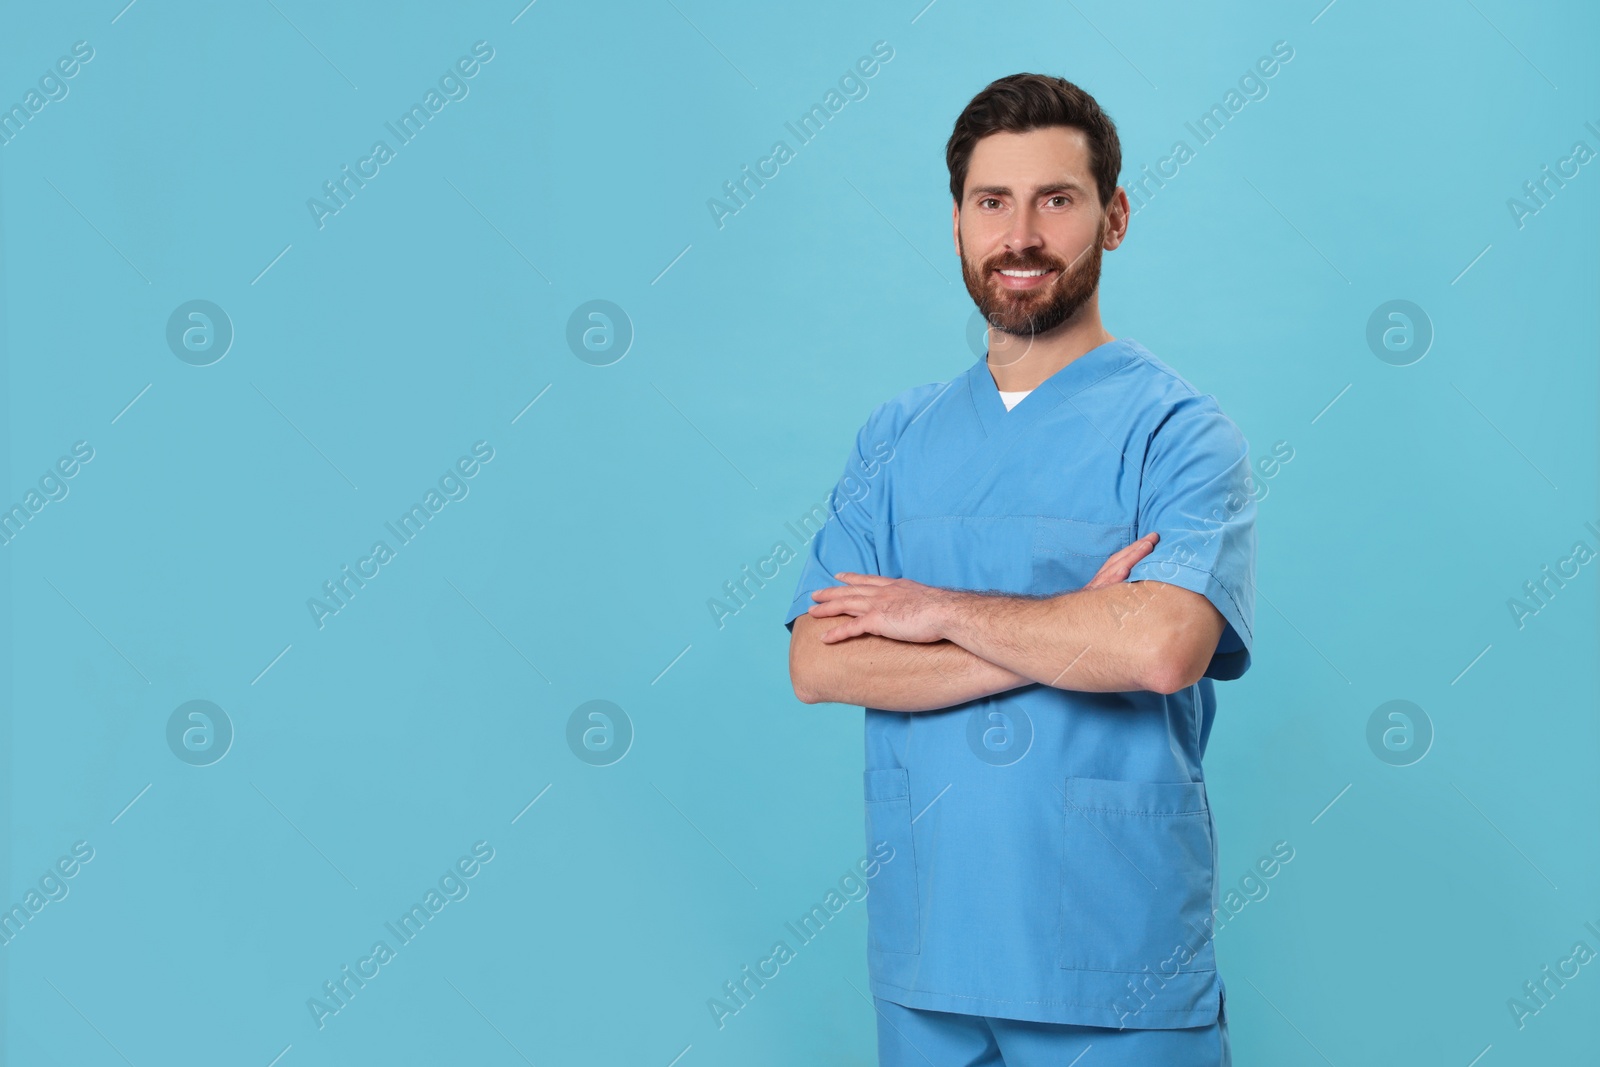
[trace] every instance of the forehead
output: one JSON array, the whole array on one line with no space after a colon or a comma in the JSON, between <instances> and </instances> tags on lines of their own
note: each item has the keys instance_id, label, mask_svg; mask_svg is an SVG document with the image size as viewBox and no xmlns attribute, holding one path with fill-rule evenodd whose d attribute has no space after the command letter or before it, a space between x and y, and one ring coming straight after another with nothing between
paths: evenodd
<instances>
[{"instance_id":1,"label":"forehead","mask_svg":"<svg viewBox=\"0 0 1600 1067\"><path fill-rule=\"evenodd\" d=\"M999 132L988 135L976 142L969 160L965 192L971 192L975 188L1004 186L1018 192L1065 179L1073 179L1087 187L1091 185L1088 138L1084 131L1074 127L1052 126L1020 132Z\"/></svg>"}]
</instances>

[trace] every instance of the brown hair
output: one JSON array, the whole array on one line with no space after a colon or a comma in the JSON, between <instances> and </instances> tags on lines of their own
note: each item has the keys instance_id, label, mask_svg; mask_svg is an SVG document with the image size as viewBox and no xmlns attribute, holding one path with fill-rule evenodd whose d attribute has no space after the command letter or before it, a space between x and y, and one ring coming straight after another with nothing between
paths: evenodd
<instances>
[{"instance_id":1,"label":"brown hair","mask_svg":"<svg viewBox=\"0 0 1600 1067\"><path fill-rule=\"evenodd\" d=\"M1021 72L995 80L974 96L958 117L946 149L952 196L959 207L973 147L983 137L998 132L1024 132L1041 127L1064 126L1082 129L1087 136L1091 170L1103 208L1113 196L1121 166L1120 142L1114 123L1090 94L1064 78Z\"/></svg>"}]
</instances>

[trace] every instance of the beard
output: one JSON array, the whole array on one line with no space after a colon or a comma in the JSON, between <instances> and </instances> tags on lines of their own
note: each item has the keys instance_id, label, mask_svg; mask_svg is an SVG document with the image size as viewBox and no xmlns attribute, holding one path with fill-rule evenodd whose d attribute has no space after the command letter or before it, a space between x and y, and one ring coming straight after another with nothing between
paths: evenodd
<instances>
[{"instance_id":1,"label":"beard","mask_svg":"<svg viewBox=\"0 0 1600 1067\"><path fill-rule=\"evenodd\" d=\"M958 236L958 250L961 256L963 279L969 294L990 326L1008 334L1030 338L1050 331L1069 319L1094 295L1099 283L1106 220L1102 218L1091 245L1071 264L1037 253L1018 256L1006 252L980 267L966 257ZM995 272L1002 269L1019 270L1047 269L1058 272L1047 283L1031 290L1010 290L1001 285Z\"/></svg>"}]
</instances>

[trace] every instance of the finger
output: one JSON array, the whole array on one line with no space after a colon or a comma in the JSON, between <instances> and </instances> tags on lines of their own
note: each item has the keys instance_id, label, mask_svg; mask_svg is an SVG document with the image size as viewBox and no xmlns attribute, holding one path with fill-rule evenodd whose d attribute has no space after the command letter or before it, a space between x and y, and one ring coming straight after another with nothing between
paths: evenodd
<instances>
[{"instance_id":1,"label":"finger","mask_svg":"<svg viewBox=\"0 0 1600 1067\"><path fill-rule=\"evenodd\" d=\"M1087 590L1099 589L1110 585L1117 584L1124 580L1126 576L1125 572L1120 574L1116 571L1110 571L1103 569L1083 588Z\"/></svg>"},{"instance_id":2,"label":"finger","mask_svg":"<svg viewBox=\"0 0 1600 1067\"><path fill-rule=\"evenodd\" d=\"M1152 532L1110 555L1085 588L1099 588L1126 580L1135 564L1153 548L1159 534Z\"/></svg>"},{"instance_id":3,"label":"finger","mask_svg":"<svg viewBox=\"0 0 1600 1067\"><path fill-rule=\"evenodd\" d=\"M813 599L819 603L835 601L840 599L853 597L858 598L871 595L866 586L841 585L828 587L815 591L812 595Z\"/></svg>"},{"instance_id":4,"label":"finger","mask_svg":"<svg viewBox=\"0 0 1600 1067\"><path fill-rule=\"evenodd\" d=\"M1153 549L1154 545L1153 538L1158 535L1152 533L1138 539L1108 556L1103 566L1122 561L1139 557Z\"/></svg>"},{"instance_id":5,"label":"finger","mask_svg":"<svg viewBox=\"0 0 1600 1067\"><path fill-rule=\"evenodd\" d=\"M865 623L859 618L850 618L847 622L824 632L821 636L822 641L829 644L848 639L866 632Z\"/></svg>"},{"instance_id":6,"label":"finger","mask_svg":"<svg viewBox=\"0 0 1600 1067\"><path fill-rule=\"evenodd\" d=\"M1140 555L1152 550L1159 537L1157 532L1153 531L1131 543L1109 557L1113 559L1122 556Z\"/></svg>"},{"instance_id":7,"label":"finger","mask_svg":"<svg viewBox=\"0 0 1600 1067\"><path fill-rule=\"evenodd\" d=\"M885 585L890 584L896 580L878 575L863 574L854 572L839 572L833 576L839 580L850 584L863 585Z\"/></svg>"},{"instance_id":8,"label":"finger","mask_svg":"<svg viewBox=\"0 0 1600 1067\"><path fill-rule=\"evenodd\" d=\"M1154 548L1154 544L1140 536L1138 540L1109 554L1099 570L1099 574L1113 573L1119 569L1130 568Z\"/></svg>"},{"instance_id":9,"label":"finger","mask_svg":"<svg viewBox=\"0 0 1600 1067\"><path fill-rule=\"evenodd\" d=\"M846 615L858 616L866 614L872 610L871 602L863 598L854 598L850 599L837 599L815 605L807 609L807 613L819 618Z\"/></svg>"},{"instance_id":10,"label":"finger","mask_svg":"<svg viewBox=\"0 0 1600 1067\"><path fill-rule=\"evenodd\" d=\"M1156 540L1160 537L1158 533L1152 531L1109 556L1102 568L1123 564L1131 565L1136 559L1141 558L1154 548Z\"/></svg>"}]
</instances>

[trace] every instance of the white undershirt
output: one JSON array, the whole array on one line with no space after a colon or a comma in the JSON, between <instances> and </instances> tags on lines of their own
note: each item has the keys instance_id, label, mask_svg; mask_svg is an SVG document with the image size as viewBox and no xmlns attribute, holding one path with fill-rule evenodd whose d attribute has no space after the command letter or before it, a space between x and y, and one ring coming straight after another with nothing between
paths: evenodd
<instances>
[{"instance_id":1,"label":"white undershirt","mask_svg":"<svg viewBox=\"0 0 1600 1067\"><path fill-rule=\"evenodd\" d=\"M1009 391L998 390L999 395L1009 412L1021 399L1029 394L1033 390Z\"/></svg>"}]
</instances>

